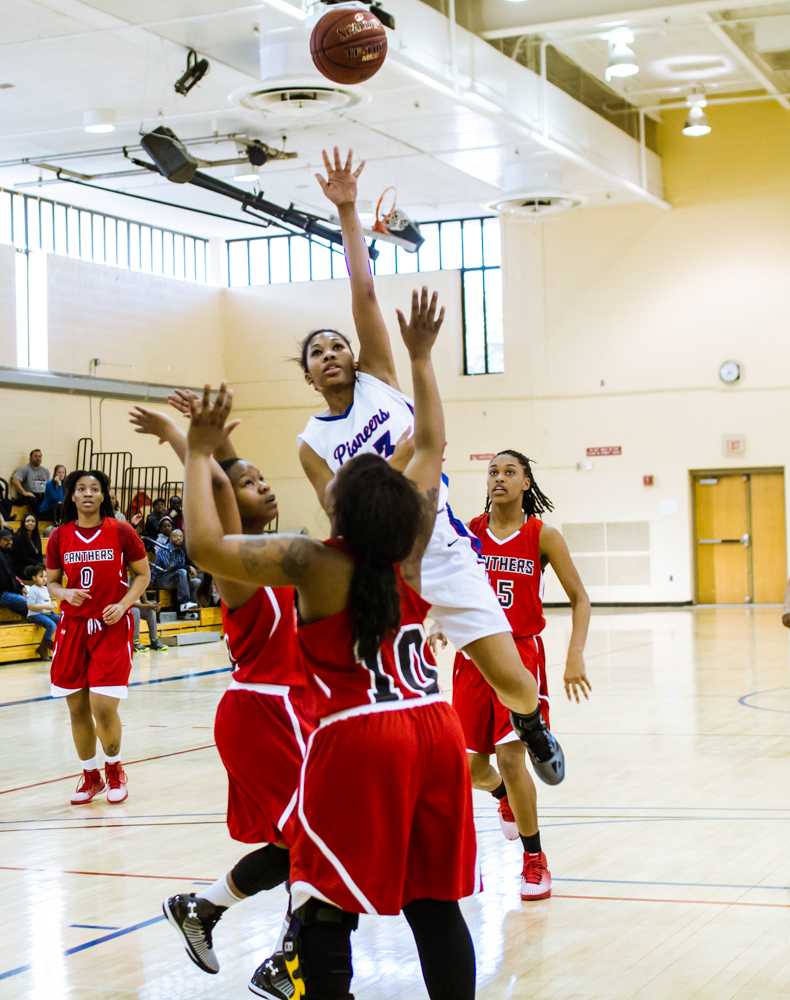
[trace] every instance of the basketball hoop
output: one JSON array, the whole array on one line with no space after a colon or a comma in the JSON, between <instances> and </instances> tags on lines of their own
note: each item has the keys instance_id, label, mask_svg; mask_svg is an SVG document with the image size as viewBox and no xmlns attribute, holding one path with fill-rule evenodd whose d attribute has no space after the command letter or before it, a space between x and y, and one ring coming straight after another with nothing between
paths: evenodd
<instances>
[{"instance_id":1,"label":"basketball hoop","mask_svg":"<svg viewBox=\"0 0 790 1000\"><path fill-rule=\"evenodd\" d=\"M375 213L376 217L372 230L383 235L391 235L391 230L389 224L393 219L397 204L397 192L395 186L390 186L384 190L377 201ZM386 195L391 192L392 196L392 203L388 211L382 214L382 208Z\"/></svg>"}]
</instances>

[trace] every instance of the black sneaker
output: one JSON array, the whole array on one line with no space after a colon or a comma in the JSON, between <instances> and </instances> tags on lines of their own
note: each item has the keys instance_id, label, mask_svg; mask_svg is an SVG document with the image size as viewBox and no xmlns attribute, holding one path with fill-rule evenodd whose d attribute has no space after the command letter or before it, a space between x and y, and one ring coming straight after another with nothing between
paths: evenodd
<instances>
[{"instance_id":1,"label":"black sneaker","mask_svg":"<svg viewBox=\"0 0 790 1000\"><path fill-rule=\"evenodd\" d=\"M256 969L248 985L249 990L256 995L271 1000L290 1000L296 996L296 989L286 968L285 957L282 952L275 952Z\"/></svg>"},{"instance_id":2,"label":"black sneaker","mask_svg":"<svg viewBox=\"0 0 790 1000\"><path fill-rule=\"evenodd\" d=\"M154 651L158 652L162 651L166 651L169 649L168 645L158 640L151 643L149 648Z\"/></svg>"},{"instance_id":3,"label":"black sneaker","mask_svg":"<svg viewBox=\"0 0 790 1000\"><path fill-rule=\"evenodd\" d=\"M520 740L525 744L535 772L542 781L550 785L559 785L565 778L565 762L564 753L558 741L546 726L540 715L540 710L536 709L531 715L526 716L511 712L510 716L513 727Z\"/></svg>"},{"instance_id":4,"label":"black sneaker","mask_svg":"<svg viewBox=\"0 0 790 1000\"><path fill-rule=\"evenodd\" d=\"M187 895L178 895L168 898L162 905L163 912L168 921L177 931L181 937L188 955L195 965L205 972L215 975L219 970L219 964L213 950L212 931L226 909L191 893Z\"/></svg>"}]
</instances>

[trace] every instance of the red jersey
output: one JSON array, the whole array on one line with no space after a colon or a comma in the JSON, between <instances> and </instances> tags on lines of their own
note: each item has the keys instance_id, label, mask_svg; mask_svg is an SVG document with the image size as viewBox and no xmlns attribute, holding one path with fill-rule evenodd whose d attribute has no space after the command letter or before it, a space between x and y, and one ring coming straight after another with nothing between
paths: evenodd
<instances>
[{"instance_id":1,"label":"red jersey","mask_svg":"<svg viewBox=\"0 0 790 1000\"><path fill-rule=\"evenodd\" d=\"M129 524L112 518L104 518L96 527L82 528L74 521L66 523L55 529L49 537L46 555L46 568L52 570L63 570L65 587L89 591L92 598L78 607L63 601L60 609L67 617L100 619L105 608L122 600L128 590L127 571L128 564L147 559L145 549L139 536Z\"/></svg>"},{"instance_id":2,"label":"red jersey","mask_svg":"<svg viewBox=\"0 0 790 1000\"><path fill-rule=\"evenodd\" d=\"M367 711L385 711L396 703L439 695L438 672L422 625L431 606L401 578L400 572L396 569L400 600L401 624L397 634L383 643L375 660L362 662L355 656L351 621L348 609L310 624L299 624L297 635L306 673L312 676L320 693L316 697L315 711L319 719L362 707Z\"/></svg>"},{"instance_id":3,"label":"red jersey","mask_svg":"<svg viewBox=\"0 0 790 1000\"><path fill-rule=\"evenodd\" d=\"M489 528L489 514L482 514L469 522L469 530L481 541L481 553L485 561L487 574L510 624L515 637L539 636L545 626L542 603L542 573L540 549L540 534L544 522L533 516L529 517L518 531L504 539L497 538Z\"/></svg>"},{"instance_id":4,"label":"red jersey","mask_svg":"<svg viewBox=\"0 0 790 1000\"><path fill-rule=\"evenodd\" d=\"M233 679L244 684L272 684L288 686L296 686L304 684L304 673L299 664L296 630L295 591L292 587L261 587L246 603L232 610L222 603L222 617L226 641L234 670Z\"/></svg>"}]
</instances>

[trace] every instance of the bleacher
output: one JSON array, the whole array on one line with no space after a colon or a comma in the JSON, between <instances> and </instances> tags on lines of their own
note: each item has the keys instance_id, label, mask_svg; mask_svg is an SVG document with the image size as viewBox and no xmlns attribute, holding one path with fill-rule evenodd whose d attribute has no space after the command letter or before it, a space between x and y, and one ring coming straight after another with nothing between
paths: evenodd
<instances>
[{"instance_id":1,"label":"bleacher","mask_svg":"<svg viewBox=\"0 0 790 1000\"><path fill-rule=\"evenodd\" d=\"M183 492L183 482L168 480L169 470L163 466L135 466L130 452L94 452L91 438L81 438L78 444L76 468L93 468L105 472L109 479L111 487L118 497L122 511L127 511L134 505L160 496L166 498ZM43 636L43 630L40 626L27 623L8 609L0 608L0 663L22 662L39 659L36 650ZM158 632L161 640L184 633L222 632L220 608L201 608L197 618L174 621L158 621ZM164 590L148 590L146 599L159 603L161 610L173 609L174 605L171 592ZM26 512L25 508L18 507L6 525L13 531L17 530ZM43 519L38 525L42 538L42 554L46 553L47 539L43 533L52 525ZM145 646L149 639L147 624L143 619L140 624L140 640Z\"/></svg>"}]
</instances>

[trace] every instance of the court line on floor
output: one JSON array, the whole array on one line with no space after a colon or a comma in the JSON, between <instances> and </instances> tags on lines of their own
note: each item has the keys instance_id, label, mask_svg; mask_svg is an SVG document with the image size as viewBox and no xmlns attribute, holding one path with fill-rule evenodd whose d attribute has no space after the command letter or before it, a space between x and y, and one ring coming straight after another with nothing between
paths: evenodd
<instances>
[{"instance_id":1,"label":"court line on floor","mask_svg":"<svg viewBox=\"0 0 790 1000\"><path fill-rule=\"evenodd\" d=\"M69 925L70 928L82 929L101 930L113 931L122 929L117 926L82 924L75 924L77 923Z\"/></svg>"},{"instance_id":2,"label":"court line on floor","mask_svg":"<svg viewBox=\"0 0 790 1000\"><path fill-rule=\"evenodd\" d=\"M216 748L216 744L213 743L199 746L133 760L129 761L124 761L124 768L133 765L168 758L193 752ZM56 778L48 779L22 786L18 786L13 788L0 790L0 795L8 794L14 792L38 787L62 781L76 778L80 776L81 772L66 775Z\"/></svg>"},{"instance_id":3,"label":"court line on floor","mask_svg":"<svg viewBox=\"0 0 790 1000\"><path fill-rule=\"evenodd\" d=\"M739 704L750 709L782 714L790 714L790 709L773 708L750 704L747 700L748 699L762 695L774 693L782 691L790 691L790 688L785 686L776 688L754 691L741 696L738 700Z\"/></svg>"},{"instance_id":4,"label":"court line on floor","mask_svg":"<svg viewBox=\"0 0 790 1000\"><path fill-rule=\"evenodd\" d=\"M8 828L0 830L0 835L17 832L27 833L32 832L54 832L99 829L155 828L162 827L179 827L197 825L226 825L226 820L200 820L191 822L187 821L156 823L127 823L97 822L81 826L41 827L30 827Z\"/></svg>"},{"instance_id":5,"label":"court line on floor","mask_svg":"<svg viewBox=\"0 0 790 1000\"><path fill-rule=\"evenodd\" d=\"M790 909L790 904L754 903L740 901L712 900L690 900L640 897L602 896L554 893L552 898L590 902L633 902L659 904L688 905L704 905L724 908L733 907ZM163 921L165 917L161 914L154 917L120 929L64 951L62 956L67 957ZM31 970L32 966L27 964L0 972L0 981L7 979Z\"/></svg>"},{"instance_id":6,"label":"court line on floor","mask_svg":"<svg viewBox=\"0 0 790 1000\"><path fill-rule=\"evenodd\" d=\"M121 878L179 881L204 881L210 884L217 879L196 876L176 875L163 875L136 873L81 870L65 870L43 867L15 866L0 866L0 871L36 872L42 873Z\"/></svg>"},{"instance_id":7,"label":"court line on floor","mask_svg":"<svg viewBox=\"0 0 790 1000\"><path fill-rule=\"evenodd\" d=\"M165 920L164 914L156 916L91 940L68 949L62 952L63 957L68 957L111 940L121 937ZM0 981L11 978L18 975L32 970L32 964L26 964L0 972Z\"/></svg>"},{"instance_id":8,"label":"court line on floor","mask_svg":"<svg viewBox=\"0 0 790 1000\"><path fill-rule=\"evenodd\" d=\"M727 907L772 908L790 909L790 903L768 903L722 900L708 900L638 897L583 895L552 893L552 898L591 901L616 901L689 905L703 905Z\"/></svg>"},{"instance_id":9,"label":"court line on floor","mask_svg":"<svg viewBox=\"0 0 790 1000\"><path fill-rule=\"evenodd\" d=\"M790 891L790 885L741 884L647 880L611 879L576 877L562 877L554 876L554 882L593 884L654 886L670 886L684 888L725 888L749 891L753 890ZM176 875L162 875L142 873L114 872L83 870L65 870L43 867L9 866L0 866L0 871L40 872L47 873L102 877L127 878L153 880L188 881L195 883L212 884L217 878L211 877Z\"/></svg>"},{"instance_id":10,"label":"court line on floor","mask_svg":"<svg viewBox=\"0 0 790 1000\"><path fill-rule=\"evenodd\" d=\"M164 814L125 815L120 818L127 820L188 818L226 816L226 811L214 811L212 812L200 812ZM105 818L104 813L99 816L89 817L83 816L69 817L63 816L49 819L33 818L24 818L0 821L0 826L15 824L38 823L51 823L70 822L77 823L84 822L86 818Z\"/></svg>"},{"instance_id":11,"label":"court line on floor","mask_svg":"<svg viewBox=\"0 0 790 1000\"><path fill-rule=\"evenodd\" d=\"M128 687L146 686L170 682L231 672L233 668L229 666L221 668L204 671L197 671L178 675L174 675L129 682ZM62 698L55 698L51 695L46 695L0 703L0 708L11 707L48 701L60 701Z\"/></svg>"}]
</instances>

